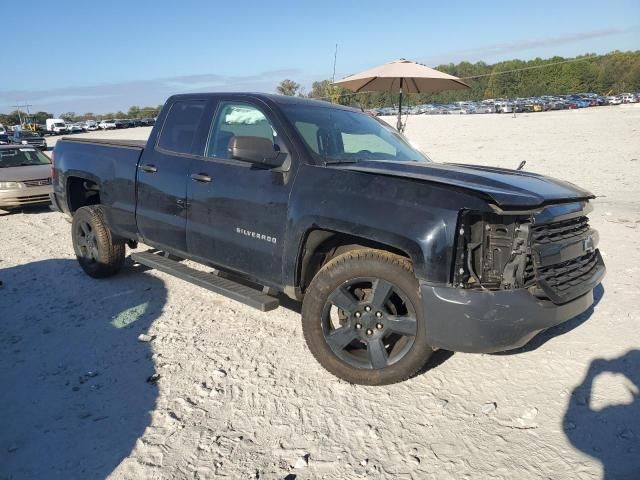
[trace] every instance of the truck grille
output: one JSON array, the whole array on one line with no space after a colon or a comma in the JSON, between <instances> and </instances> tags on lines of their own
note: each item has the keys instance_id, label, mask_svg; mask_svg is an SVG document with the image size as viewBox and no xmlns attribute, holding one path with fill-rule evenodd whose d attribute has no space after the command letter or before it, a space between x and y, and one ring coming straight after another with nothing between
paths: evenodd
<instances>
[{"instance_id":1,"label":"truck grille","mask_svg":"<svg viewBox=\"0 0 640 480\"><path fill-rule=\"evenodd\" d=\"M545 283L561 296L569 290L591 279L598 268L598 256L595 250L580 257L561 263L537 269L537 278Z\"/></svg>"},{"instance_id":2,"label":"truck grille","mask_svg":"<svg viewBox=\"0 0 640 480\"><path fill-rule=\"evenodd\" d=\"M604 265L598 250L594 248L587 216L580 216L575 218L546 224L536 225L531 228L531 244L533 249L540 253L551 251L583 241L584 248L580 254L573 258L549 265L539 265L533 257L526 263L525 276L534 287L536 295L548 298L555 303L564 303L584 294L595 286L594 280L604 274ZM535 281L531 282L531 273L535 275Z\"/></svg>"},{"instance_id":3,"label":"truck grille","mask_svg":"<svg viewBox=\"0 0 640 480\"><path fill-rule=\"evenodd\" d=\"M27 187L35 187L42 186L51 185L51 178L44 178L46 179L31 180L21 182Z\"/></svg>"},{"instance_id":4,"label":"truck grille","mask_svg":"<svg viewBox=\"0 0 640 480\"><path fill-rule=\"evenodd\" d=\"M546 244L567 239L585 234L589 229L588 218L585 216L575 218L558 222L533 226L531 229L532 235L532 240L534 244Z\"/></svg>"}]
</instances>

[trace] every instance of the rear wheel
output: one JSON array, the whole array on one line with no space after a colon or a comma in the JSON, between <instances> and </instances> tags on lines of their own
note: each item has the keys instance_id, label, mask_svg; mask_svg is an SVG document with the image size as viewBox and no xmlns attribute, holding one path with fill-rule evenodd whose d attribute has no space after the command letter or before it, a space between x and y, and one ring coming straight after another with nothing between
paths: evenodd
<instances>
[{"instance_id":1,"label":"rear wheel","mask_svg":"<svg viewBox=\"0 0 640 480\"><path fill-rule=\"evenodd\" d=\"M104 219L102 209L98 206L87 206L79 209L75 212L72 223L72 238L74 250L81 267L90 276L96 278L103 278L116 274L122 267L125 257L125 243L121 241L115 241Z\"/></svg>"},{"instance_id":2,"label":"rear wheel","mask_svg":"<svg viewBox=\"0 0 640 480\"><path fill-rule=\"evenodd\" d=\"M320 270L311 283L305 295L302 313L303 331L310 350L322 366L335 375L351 383L370 385L382 385L402 381L412 376L426 364L433 350L427 342L421 301L418 284L408 259L384 251L369 249L358 249L343 254L331 260Z\"/></svg>"}]
</instances>

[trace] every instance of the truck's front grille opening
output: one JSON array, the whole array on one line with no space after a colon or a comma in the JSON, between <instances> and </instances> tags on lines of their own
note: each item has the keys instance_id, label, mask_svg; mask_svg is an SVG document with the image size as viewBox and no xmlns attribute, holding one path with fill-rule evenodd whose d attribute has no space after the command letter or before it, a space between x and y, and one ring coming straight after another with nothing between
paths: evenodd
<instances>
[{"instance_id":1,"label":"truck's front grille opening","mask_svg":"<svg viewBox=\"0 0 640 480\"><path fill-rule=\"evenodd\" d=\"M553 242L567 239L584 234L589 230L588 217L582 216L567 220L548 224L536 225L531 228L532 242L535 244L547 244Z\"/></svg>"},{"instance_id":2,"label":"truck's front grille opening","mask_svg":"<svg viewBox=\"0 0 640 480\"><path fill-rule=\"evenodd\" d=\"M531 247L542 256L548 252L556 253L564 248L572 248L578 242L583 242L584 248L581 255L549 265L540 265L535 262L531 262L535 272L535 286L532 291L539 297L551 299L554 303L563 303L578 297L593 287L592 283L595 276L601 273L603 266L602 260L598 251L595 246L587 216L581 216L572 219L535 226L531 228Z\"/></svg>"},{"instance_id":3,"label":"truck's front grille opening","mask_svg":"<svg viewBox=\"0 0 640 480\"><path fill-rule=\"evenodd\" d=\"M465 211L461 216L456 247L453 277L453 284L458 288L481 288L491 290L499 290L525 288L539 298L562 304L582 295L594 287L594 283L604 273L604 266L597 248L597 235L590 227L584 210L576 217L540 224L535 222L535 217L498 215Z\"/></svg>"},{"instance_id":4,"label":"truck's front grille opening","mask_svg":"<svg viewBox=\"0 0 640 480\"><path fill-rule=\"evenodd\" d=\"M592 251L580 257L561 263L545 267L541 267L537 269L537 275L539 280L543 281L551 288L560 295L588 280L594 275L598 267L598 257L596 251Z\"/></svg>"}]
</instances>

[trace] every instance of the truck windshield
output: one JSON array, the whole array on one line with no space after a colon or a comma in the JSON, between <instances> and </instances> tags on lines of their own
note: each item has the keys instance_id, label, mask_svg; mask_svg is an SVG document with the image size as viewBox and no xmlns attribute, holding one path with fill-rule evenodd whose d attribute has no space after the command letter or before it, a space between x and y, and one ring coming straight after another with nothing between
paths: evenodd
<instances>
[{"instance_id":1,"label":"truck windshield","mask_svg":"<svg viewBox=\"0 0 640 480\"><path fill-rule=\"evenodd\" d=\"M388 125L364 113L336 108L299 105L283 105L283 111L302 137L312 155L319 161L330 162L348 162L365 160L430 162L428 158L408 144L406 140Z\"/></svg>"},{"instance_id":2,"label":"truck windshield","mask_svg":"<svg viewBox=\"0 0 640 480\"><path fill-rule=\"evenodd\" d=\"M0 149L0 168L5 168L22 166L43 165L51 164L47 156L34 149L26 148L17 148L15 149Z\"/></svg>"}]
</instances>

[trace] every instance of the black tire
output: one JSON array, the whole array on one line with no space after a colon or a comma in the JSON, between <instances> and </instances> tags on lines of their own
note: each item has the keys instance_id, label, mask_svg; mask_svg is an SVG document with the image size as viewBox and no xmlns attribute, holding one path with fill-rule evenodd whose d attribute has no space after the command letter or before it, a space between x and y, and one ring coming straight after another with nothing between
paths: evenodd
<instances>
[{"instance_id":1,"label":"black tire","mask_svg":"<svg viewBox=\"0 0 640 480\"><path fill-rule=\"evenodd\" d=\"M79 209L74 213L72 224L72 238L74 250L81 267L89 276L96 278L104 278L116 274L122 267L125 257L125 241L115 241L104 219L103 212L99 206L87 206Z\"/></svg>"},{"instance_id":2,"label":"black tire","mask_svg":"<svg viewBox=\"0 0 640 480\"><path fill-rule=\"evenodd\" d=\"M405 258L385 251L361 248L344 253L328 261L315 276L305 294L302 310L302 321L304 337L310 350L319 363L332 374L351 383L365 385L386 385L406 380L423 368L433 352L432 347L427 343L423 309L418 283L409 260Z\"/></svg>"}]
</instances>

